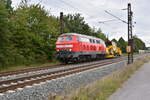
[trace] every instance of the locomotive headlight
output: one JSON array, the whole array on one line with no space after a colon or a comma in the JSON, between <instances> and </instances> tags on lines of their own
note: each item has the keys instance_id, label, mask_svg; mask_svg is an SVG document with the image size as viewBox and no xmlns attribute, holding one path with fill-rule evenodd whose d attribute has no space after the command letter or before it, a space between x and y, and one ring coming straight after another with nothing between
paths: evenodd
<instances>
[{"instance_id":1,"label":"locomotive headlight","mask_svg":"<svg viewBox=\"0 0 150 100\"><path fill-rule=\"evenodd\" d=\"M69 51L72 51L72 49L69 49Z\"/></svg>"}]
</instances>

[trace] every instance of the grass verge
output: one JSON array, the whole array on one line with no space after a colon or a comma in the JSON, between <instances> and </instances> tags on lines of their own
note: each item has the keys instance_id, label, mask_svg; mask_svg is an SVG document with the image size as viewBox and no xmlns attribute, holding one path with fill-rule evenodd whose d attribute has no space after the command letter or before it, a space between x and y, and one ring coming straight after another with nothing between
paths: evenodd
<instances>
[{"instance_id":1,"label":"grass verge","mask_svg":"<svg viewBox=\"0 0 150 100\"><path fill-rule=\"evenodd\" d=\"M122 84L130 78L132 74L142 66L142 65L150 60L150 56L148 56L143 59L139 61L137 61L130 65L124 67L117 71L116 71L100 80L97 81L92 84L89 85L85 87L82 87L73 91L72 92L67 94L67 96L51 96L50 95L49 100L107 100L109 96L113 94L118 88L121 88Z\"/></svg>"},{"instance_id":2,"label":"grass verge","mask_svg":"<svg viewBox=\"0 0 150 100\"><path fill-rule=\"evenodd\" d=\"M0 72L4 72L8 71L19 70L26 68L37 67L41 67L42 65L42 67L46 66L57 65L55 64L59 64L61 63L55 60L50 62L45 63L41 63L29 65L27 66L28 65L15 66L5 67L1 68L0 66Z\"/></svg>"}]
</instances>

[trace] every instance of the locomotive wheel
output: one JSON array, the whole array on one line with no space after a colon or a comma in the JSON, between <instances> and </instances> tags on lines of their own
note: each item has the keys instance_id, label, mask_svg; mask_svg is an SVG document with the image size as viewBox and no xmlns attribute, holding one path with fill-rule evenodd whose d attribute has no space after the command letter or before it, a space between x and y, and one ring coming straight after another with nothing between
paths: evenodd
<instances>
[{"instance_id":1,"label":"locomotive wheel","mask_svg":"<svg viewBox=\"0 0 150 100\"><path fill-rule=\"evenodd\" d=\"M83 56L83 62L86 62L87 60L87 56Z\"/></svg>"},{"instance_id":2,"label":"locomotive wheel","mask_svg":"<svg viewBox=\"0 0 150 100\"><path fill-rule=\"evenodd\" d=\"M91 56L87 56L87 61L91 61Z\"/></svg>"},{"instance_id":3,"label":"locomotive wheel","mask_svg":"<svg viewBox=\"0 0 150 100\"><path fill-rule=\"evenodd\" d=\"M80 62L84 62L84 58L85 60L84 56L79 56L79 60Z\"/></svg>"},{"instance_id":4,"label":"locomotive wheel","mask_svg":"<svg viewBox=\"0 0 150 100\"><path fill-rule=\"evenodd\" d=\"M68 60L67 60L60 61L64 64L68 64L70 62Z\"/></svg>"},{"instance_id":5,"label":"locomotive wheel","mask_svg":"<svg viewBox=\"0 0 150 100\"><path fill-rule=\"evenodd\" d=\"M73 63L78 63L79 61L79 57L78 59L77 57L73 59Z\"/></svg>"}]
</instances>

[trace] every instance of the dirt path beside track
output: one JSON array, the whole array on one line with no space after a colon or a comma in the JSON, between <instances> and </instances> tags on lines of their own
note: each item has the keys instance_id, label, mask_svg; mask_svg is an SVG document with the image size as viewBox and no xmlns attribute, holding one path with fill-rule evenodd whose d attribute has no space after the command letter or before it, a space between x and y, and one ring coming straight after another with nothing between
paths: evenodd
<instances>
[{"instance_id":1,"label":"dirt path beside track","mask_svg":"<svg viewBox=\"0 0 150 100\"><path fill-rule=\"evenodd\" d=\"M145 64L129 79L125 84L124 84L122 88L121 88L111 96L110 97L108 100L150 100L150 62L149 62Z\"/></svg>"}]
</instances>

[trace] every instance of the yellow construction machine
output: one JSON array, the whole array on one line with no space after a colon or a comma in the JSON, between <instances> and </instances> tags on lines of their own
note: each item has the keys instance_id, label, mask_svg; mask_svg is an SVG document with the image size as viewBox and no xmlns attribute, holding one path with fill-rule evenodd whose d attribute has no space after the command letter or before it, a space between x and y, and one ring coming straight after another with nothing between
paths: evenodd
<instances>
[{"instance_id":1,"label":"yellow construction machine","mask_svg":"<svg viewBox=\"0 0 150 100\"><path fill-rule=\"evenodd\" d=\"M106 58L110 58L120 56L122 55L122 52L120 48L116 46L118 45L114 42L110 41L106 41L105 43L107 47L106 50Z\"/></svg>"}]
</instances>

